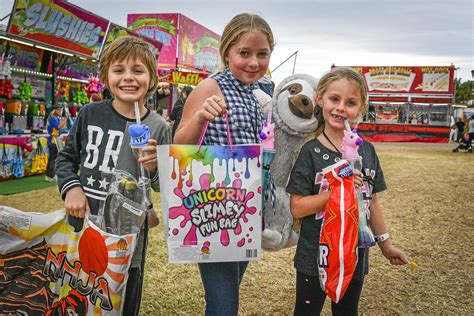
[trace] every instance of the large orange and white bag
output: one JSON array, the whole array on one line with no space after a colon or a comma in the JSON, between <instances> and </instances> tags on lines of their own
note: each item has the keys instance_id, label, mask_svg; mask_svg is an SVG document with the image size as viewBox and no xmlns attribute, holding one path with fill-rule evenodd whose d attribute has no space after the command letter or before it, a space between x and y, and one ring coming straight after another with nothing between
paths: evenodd
<instances>
[{"instance_id":1,"label":"large orange and white bag","mask_svg":"<svg viewBox=\"0 0 474 316\"><path fill-rule=\"evenodd\" d=\"M324 169L323 173L329 183L330 193L330 199L326 205L325 210L325 214L320 234L318 264L320 285L323 290L332 301L338 303L345 293L351 280L357 264L358 225L359 221L358 205L355 193L353 171L349 163L345 159L340 161Z\"/></svg>"}]
</instances>

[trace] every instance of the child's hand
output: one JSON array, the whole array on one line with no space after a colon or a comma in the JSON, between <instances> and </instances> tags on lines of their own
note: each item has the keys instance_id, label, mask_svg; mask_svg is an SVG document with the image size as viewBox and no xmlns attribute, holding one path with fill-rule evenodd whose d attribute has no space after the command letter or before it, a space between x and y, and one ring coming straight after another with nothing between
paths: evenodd
<instances>
[{"instance_id":1,"label":"child's hand","mask_svg":"<svg viewBox=\"0 0 474 316\"><path fill-rule=\"evenodd\" d=\"M403 265L408 263L408 259L405 253L401 250L394 246L392 245L390 240L387 240L379 244L379 246L384 256L389 260L392 265Z\"/></svg>"},{"instance_id":2,"label":"child's hand","mask_svg":"<svg viewBox=\"0 0 474 316\"><path fill-rule=\"evenodd\" d=\"M80 218L85 218L85 213L90 211L90 209L86 195L81 187L72 187L66 194L65 203L65 207L67 214Z\"/></svg>"},{"instance_id":3,"label":"child's hand","mask_svg":"<svg viewBox=\"0 0 474 316\"><path fill-rule=\"evenodd\" d=\"M157 141L153 139L149 139L148 142L149 145L145 146L140 149L142 155L143 156L138 159L138 162L142 163L145 169L151 172L155 171L157 167L157 156L156 149Z\"/></svg>"},{"instance_id":4,"label":"child's hand","mask_svg":"<svg viewBox=\"0 0 474 316\"><path fill-rule=\"evenodd\" d=\"M157 214L155 209L154 209L147 211L148 227L151 228L156 227L159 223L160 222Z\"/></svg>"},{"instance_id":5,"label":"child's hand","mask_svg":"<svg viewBox=\"0 0 474 316\"><path fill-rule=\"evenodd\" d=\"M363 180L361 171L356 169L355 171L354 169L354 185L356 189L360 188L363 184Z\"/></svg>"},{"instance_id":6,"label":"child's hand","mask_svg":"<svg viewBox=\"0 0 474 316\"><path fill-rule=\"evenodd\" d=\"M196 114L198 118L198 120L203 121L210 121L214 120L217 116L222 115L227 111L226 106L224 100L220 97L213 95L205 100L201 108Z\"/></svg>"}]
</instances>

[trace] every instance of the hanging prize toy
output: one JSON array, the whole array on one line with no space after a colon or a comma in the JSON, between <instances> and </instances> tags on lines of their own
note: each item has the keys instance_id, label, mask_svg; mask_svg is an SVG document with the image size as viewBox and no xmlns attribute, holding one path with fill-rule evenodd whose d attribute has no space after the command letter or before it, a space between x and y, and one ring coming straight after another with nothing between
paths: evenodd
<instances>
[{"instance_id":1,"label":"hanging prize toy","mask_svg":"<svg viewBox=\"0 0 474 316\"><path fill-rule=\"evenodd\" d=\"M358 135L356 129L351 130L350 126L347 120L344 121L346 127L341 148L342 158L346 160L351 164L352 168L362 172L362 158L358 153L358 148L362 145L363 141ZM368 224L368 220L370 217L370 213L366 213L364 206L362 186L356 190L359 213L359 238L358 247L363 248L373 247L376 244L374 236Z\"/></svg>"},{"instance_id":2,"label":"hanging prize toy","mask_svg":"<svg viewBox=\"0 0 474 316\"><path fill-rule=\"evenodd\" d=\"M22 151L19 145L17 143L17 147L16 156L13 160L12 169L12 174L17 178L23 177L24 175L24 169L23 171L24 161L22 155Z\"/></svg>"},{"instance_id":3,"label":"hanging prize toy","mask_svg":"<svg viewBox=\"0 0 474 316\"><path fill-rule=\"evenodd\" d=\"M86 89L87 91L87 96L90 98L92 94L97 93L102 93L104 89L104 85L101 83L99 78L95 76L91 76L89 79L89 82Z\"/></svg>"},{"instance_id":4,"label":"hanging prize toy","mask_svg":"<svg viewBox=\"0 0 474 316\"><path fill-rule=\"evenodd\" d=\"M32 96L32 86L30 83L26 82L26 78L25 77L25 81L20 83L19 85L20 99L27 102L31 100Z\"/></svg>"},{"instance_id":5,"label":"hanging prize toy","mask_svg":"<svg viewBox=\"0 0 474 316\"><path fill-rule=\"evenodd\" d=\"M272 206L274 206L275 197L273 192L275 192L275 185L271 176L270 171L270 167L275 157L276 153L275 146L274 141L275 143L274 135L275 137L275 123L272 123L272 108L270 105L268 113L267 119L264 123L262 131L258 134L261 140L263 152L262 165L263 172L262 191L262 207L266 208L265 207L268 195L270 194L272 198Z\"/></svg>"}]
</instances>

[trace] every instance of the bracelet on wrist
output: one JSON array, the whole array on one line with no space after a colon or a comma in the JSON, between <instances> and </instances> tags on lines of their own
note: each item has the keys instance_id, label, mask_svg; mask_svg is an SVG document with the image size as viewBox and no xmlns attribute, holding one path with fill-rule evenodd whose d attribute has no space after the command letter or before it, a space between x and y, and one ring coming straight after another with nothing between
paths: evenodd
<instances>
[{"instance_id":1,"label":"bracelet on wrist","mask_svg":"<svg viewBox=\"0 0 474 316\"><path fill-rule=\"evenodd\" d=\"M390 237L389 233L385 233L383 234L374 236L374 238L376 243L380 243L384 241L385 241L390 238Z\"/></svg>"}]
</instances>

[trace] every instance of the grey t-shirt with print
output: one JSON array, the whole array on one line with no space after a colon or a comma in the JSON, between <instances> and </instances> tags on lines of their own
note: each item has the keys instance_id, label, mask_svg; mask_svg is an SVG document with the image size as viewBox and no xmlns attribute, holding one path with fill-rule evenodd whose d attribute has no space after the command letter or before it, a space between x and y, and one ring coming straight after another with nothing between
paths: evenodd
<instances>
[{"instance_id":1,"label":"grey t-shirt with print","mask_svg":"<svg viewBox=\"0 0 474 316\"><path fill-rule=\"evenodd\" d=\"M322 169L333 164L341 159L339 153L329 149L322 145L319 140L313 139L306 143L302 148L293 168L286 191L291 194L303 195L305 196L318 194L329 190L329 185L327 181L323 176ZM303 218L300 235L294 260L294 265L297 271L312 276L318 276L318 270L317 262L321 224L322 220L318 218L313 214ZM359 154L362 158L363 165L362 170L364 176L369 176L374 180L373 185L366 181L364 181L363 195L365 208L369 208L372 194L386 190L386 186L383 174L378 157L372 144L366 141L363 144L359 149ZM360 248L358 254L359 258L356 270L354 276L360 278L368 272L368 251L364 249Z\"/></svg>"}]
</instances>

